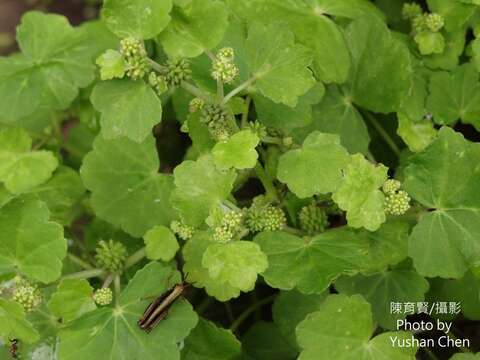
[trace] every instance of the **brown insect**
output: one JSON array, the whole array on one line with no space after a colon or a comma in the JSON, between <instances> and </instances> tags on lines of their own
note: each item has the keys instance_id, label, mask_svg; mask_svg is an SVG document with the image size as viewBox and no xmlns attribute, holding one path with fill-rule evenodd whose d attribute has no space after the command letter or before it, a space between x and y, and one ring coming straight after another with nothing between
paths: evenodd
<instances>
[{"instance_id":1,"label":"brown insect","mask_svg":"<svg viewBox=\"0 0 480 360\"><path fill-rule=\"evenodd\" d=\"M12 358L14 359L18 359L18 352L17 354L18 348L18 339L11 339L10 342L9 352L10 352Z\"/></svg>"},{"instance_id":2,"label":"brown insect","mask_svg":"<svg viewBox=\"0 0 480 360\"><path fill-rule=\"evenodd\" d=\"M179 297L184 294L185 290L189 285L185 283L181 283L176 285L170 290L155 299L152 303L148 305L142 316L137 323L140 328L148 333L154 329L167 315L170 308Z\"/></svg>"}]
</instances>

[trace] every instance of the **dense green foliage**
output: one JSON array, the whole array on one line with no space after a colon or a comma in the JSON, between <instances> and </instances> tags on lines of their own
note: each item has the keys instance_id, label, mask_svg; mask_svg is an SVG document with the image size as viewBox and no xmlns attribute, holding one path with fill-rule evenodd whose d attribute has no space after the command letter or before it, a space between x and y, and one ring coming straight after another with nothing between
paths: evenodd
<instances>
[{"instance_id":1,"label":"dense green foliage","mask_svg":"<svg viewBox=\"0 0 480 360\"><path fill-rule=\"evenodd\" d=\"M33 11L24 15L17 29L18 53L0 58L0 337L0 359L9 358L14 343L24 359L208 359L309 360L326 359L405 360L427 355L426 349L393 347L389 338L410 339L414 334L398 329L395 322L408 314L390 312L390 302L462 301L462 315L448 314L449 319L480 320L480 144L480 79L480 2L476 0L429 0L421 4L391 0L104 0L100 18L73 28L64 16ZM165 318L148 334L136 325L149 302L183 282L190 284L186 293L174 302ZM475 359L473 354L456 354L454 359Z\"/></svg>"}]
</instances>

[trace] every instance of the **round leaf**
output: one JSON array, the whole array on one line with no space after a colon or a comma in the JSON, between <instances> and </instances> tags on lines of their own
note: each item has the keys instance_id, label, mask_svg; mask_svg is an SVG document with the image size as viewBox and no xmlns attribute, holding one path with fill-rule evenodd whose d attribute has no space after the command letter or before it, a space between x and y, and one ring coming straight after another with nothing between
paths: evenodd
<instances>
[{"instance_id":1,"label":"round leaf","mask_svg":"<svg viewBox=\"0 0 480 360\"><path fill-rule=\"evenodd\" d=\"M149 229L156 225L169 225L175 216L168 199L173 188L173 180L171 176L158 173L159 163L153 137L150 137L139 143L123 138L107 140L98 135L93 145L93 151L86 155L80 173L85 185L92 193L92 206L99 217L113 224L118 226L131 235L140 237Z\"/></svg>"},{"instance_id":2,"label":"round leaf","mask_svg":"<svg viewBox=\"0 0 480 360\"><path fill-rule=\"evenodd\" d=\"M107 139L112 139L124 136L136 142L141 142L150 135L154 126L161 121L162 113L161 103L152 88L142 81L117 80L98 83L92 91L91 100L95 108L102 113L101 119L102 127L102 135Z\"/></svg>"},{"instance_id":3,"label":"round leaf","mask_svg":"<svg viewBox=\"0 0 480 360\"><path fill-rule=\"evenodd\" d=\"M260 140L256 134L249 130L244 130L235 134L225 141L217 143L212 150L215 163L219 169L228 169L232 167L240 170L245 169L252 168L256 165L258 154L255 149L258 145Z\"/></svg>"},{"instance_id":4,"label":"round leaf","mask_svg":"<svg viewBox=\"0 0 480 360\"><path fill-rule=\"evenodd\" d=\"M0 274L12 273L18 271L31 278L46 283L53 282L61 275L62 261L66 255L67 243L63 236L63 229L59 224L49 221L50 214L45 203L31 198L24 198L20 197L13 200L2 207L0 213L0 261Z\"/></svg>"},{"instance_id":5,"label":"round leaf","mask_svg":"<svg viewBox=\"0 0 480 360\"><path fill-rule=\"evenodd\" d=\"M176 253L179 249L179 245L176 238L170 229L164 226L156 226L148 231L144 236L144 240L146 245L146 254L148 259L153 260L160 260L167 262L173 259Z\"/></svg>"},{"instance_id":6,"label":"round leaf","mask_svg":"<svg viewBox=\"0 0 480 360\"><path fill-rule=\"evenodd\" d=\"M149 39L154 37L166 27L170 20L170 11L172 7L172 0L105 0L103 4L102 15L109 29L119 37L124 38L132 36L142 39Z\"/></svg>"},{"instance_id":7,"label":"round leaf","mask_svg":"<svg viewBox=\"0 0 480 360\"><path fill-rule=\"evenodd\" d=\"M263 272L268 266L267 258L258 245L249 241L236 241L225 244L210 244L203 255L202 266L208 269L210 277L220 283L226 283L245 292L250 291L254 288L257 278L257 274Z\"/></svg>"},{"instance_id":8,"label":"round leaf","mask_svg":"<svg viewBox=\"0 0 480 360\"><path fill-rule=\"evenodd\" d=\"M336 190L342 178L342 172L347 166L350 160L348 153L340 144L340 139L338 135L329 134L325 134L315 131L306 138L301 149L290 150L280 157L277 172L278 179L288 185L289 189L299 197L304 198L310 197L316 194L325 194Z\"/></svg>"}]
</instances>

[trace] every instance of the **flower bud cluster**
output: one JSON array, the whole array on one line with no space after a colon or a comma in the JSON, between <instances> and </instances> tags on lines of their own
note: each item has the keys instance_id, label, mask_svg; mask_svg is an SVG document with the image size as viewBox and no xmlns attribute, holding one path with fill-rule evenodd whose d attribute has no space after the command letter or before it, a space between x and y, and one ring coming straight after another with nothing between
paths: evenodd
<instances>
[{"instance_id":1,"label":"flower bud cluster","mask_svg":"<svg viewBox=\"0 0 480 360\"><path fill-rule=\"evenodd\" d=\"M190 239L194 234L194 229L191 227L179 221L172 221L170 225L170 228L174 234L176 234L180 239L185 240L185 241Z\"/></svg>"},{"instance_id":2,"label":"flower bud cluster","mask_svg":"<svg viewBox=\"0 0 480 360\"><path fill-rule=\"evenodd\" d=\"M107 241L101 240L98 245L96 249L96 253L95 258L99 266L104 269L111 272L117 272L122 269L127 256L127 250L122 243L111 240Z\"/></svg>"},{"instance_id":3,"label":"flower bud cluster","mask_svg":"<svg viewBox=\"0 0 480 360\"><path fill-rule=\"evenodd\" d=\"M219 80L225 83L231 83L234 79L238 77L239 73L239 69L234 62L234 49L226 47L219 50L215 59L212 66L212 76L215 80Z\"/></svg>"},{"instance_id":4,"label":"flower bud cluster","mask_svg":"<svg viewBox=\"0 0 480 360\"><path fill-rule=\"evenodd\" d=\"M149 66L147 58L147 54L142 40L137 39L132 37L129 37L122 40L120 44L120 52L123 56L126 64L126 75L134 80L140 79L145 76L149 69Z\"/></svg>"}]
</instances>

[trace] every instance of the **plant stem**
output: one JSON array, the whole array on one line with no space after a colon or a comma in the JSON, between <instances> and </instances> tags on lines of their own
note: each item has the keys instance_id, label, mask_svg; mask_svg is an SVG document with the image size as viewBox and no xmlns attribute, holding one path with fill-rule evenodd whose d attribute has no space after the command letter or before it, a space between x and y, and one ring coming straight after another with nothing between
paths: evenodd
<instances>
[{"instance_id":1,"label":"plant stem","mask_svg":"<svg viewBox=\"0 0 480 360\"><path fill-rule=\"evenodd\" d=\"M229 100L242 91L247 88L251 85L256 81L256 77L254 75L253 77L249 79L240 85L225 96L222 102L222 105L225 105Z\"/></svg>"},{"instance_id":2,"label":"plant stem","mask_svg":"<svg viewBox=\"0 0 480 360\"><path fill-rule=\"evenodd\" d=\"M162 74L166 74L168 72L168 68L158 63L152 59L147 57L147 60L150 66L156 71Z\"/></svg>"},{"instance_id":3,"label":"plant stem","mask_svg":"<svg viewBox=\"0 0 480 360\"><path fill-rule=\"evenodd\" d=\"M251 97L249 96L247 96L245 100L245 106L244 110L242 114L241 121L241 127L242 129L247 127L248 123L248 119L250 106L251 102Z\"/></svg>"},{"instance_id":4,"label":"plant stem","mask_svg":"<svg viewBox=\"0 0 480 360\"><path fill-rule=\"evenodd\" d=\"M222 80L218 79L217 79L217 97L218 103L222 103L224 96L224 86Z\"/></svg>"},{"instance_id":5,"label":"plant stem","mask_svg":"<svg viewBox=\"0 0 480 360\"><path fill-rule=\"evenodd\" d=\"M216 56L209 50L208 49L204 51L206 55L210 58L211 61L215 61L216 60Z\"/></svg>"},{"instance_id":6,"label":"plant stem","mask_svg":"<svg viewBox=\"0 0 480 360\"><path fill-rule=\"evenodd\" d=\"M87 262L75 255L70 253L68 253L67 256L69 259L70 260L74 263L85 269L93 269L93 266Z\"/></svg>"},{"instance_id":7,"label":"plant stem","mask_svg":"<svg viewBox=\"0 0 480 360\"><path fill-rule=\"evenodd\" d=\"M270 136L266 136L262 138L262 142L269 144L282 145L283 145L283 141L281 139L274 137Z\"/></svg>"},{"instance_id":8,"label":"plant stem","mask_svg":"<svg viewBox=\"0 0 480 360\"><path fill-rule=\"evenodd\" d=\"M386 143L397 156L400 156L401 152L399 148L396 144L392 138L388 133L380 124L376 118L370 113L367 111L363 111L362 114L369 121Z\"/></svg>"},{"instance_id":9,"label":"plant stem","mask_svg":"<svg viewBox=\"0 0 480 360\"><path fill-rule=\"evenodd\" d=\"M114 279L115 301L117 307L119 304L119 299L121 291L121 289L120 276L117 274L115 274Z\"/></svg>"},{"instance_id":10,"label":"plant stem","mask_svg":"<svg viewBox=\"0 0 480 360\"><path fill-rule=\"evenodd\" d=\"M252 305L248 308L234 321L230 327L231 332L235 332L242 323L254 312L259 308L271 302L275 299L276 295L277 294L274 294L261 300Z\"/></svg>"},{"instance_id":11,"label":"plant stem","mask_svg":"<svg viewBox=\"0 0 480 360\"><path fill-rule=\"evenodd\" d=\"M224 305L226 309L227 315L230 322L231 323L235 320L233 312L229 303L230 302L225 302Z\"/></svg>"},{"instance_id":12,"label":"plant stem","mask_svg":"<svg viewBox=\"0 0 480 360\"><path fill-rule=\"evenodd\" d=\"M377 163L377 162L373 155L370 151L371 150L367 150L367 153L365 155L369 161L371 161L373 163Z\"/></svg>"},{"instance_id":13,"label":"plant stem","mask_svg":"<svg viewBox=\"0 0 480 360\"><path fill-rule=\"evenodd\" d=\"M265 189L267 197L271 200L273 200L279 202L279 198L275 187L272 181L267 174L264 169L262 165L258 162L254 169L258 178L261 182Z\"/></svg>"},{"instance_id":14,"label":"plant stem","mask_svg":"<svg viewBox=\"0 0 480 360\"><path fill-rule=\"evenodd\" d=\"M85 279L95 277L99 277L104 274L104 270L102 269L89 269L91 270L86 270L70 274L65 275L60 279Z\"/></svg>"},{"instance_id":15,"label":"plant stem","mask_svg":"<svg viewBox=\"0 0 480 360\"><path fill-rule=\"evenodd\" d=\"M210 98L202 91L198 88L192 84L189 83L185 81L184 80L181 84L181 87L188 92L194 96L202 99L206 101L210 101Z\"/></svg>"},{"instance_id":16,"label":"plant stem","mask_svg":"<svg viewBox=\"0 0 480 360\"><path fill-rule=\"evenodd\" d=\"M134 265L143 259L146 255L146 251L145 247L143 247L137 251L129 257L126 259L124 268L127 269Z\"/></svg>"},{"instance_id":17,"label":"plant stem","mask_svg":"<svg viewBox=\"0 0 480 360\"><path fill-rule=\"evenodd\" d=\"M212 298L208 296L203 300L197 308L196 311L199 315L203 314L208 307L213 303L213 299Z\"/></svg>"},{"instance_id":18,"label":"plant stem","mask_svg":"<svg viewBox=\"0 0 480 360\"><path fill-rule=\"evenodd\" d=\"M113 279L113 275L111 272L107 277L102 285L102 288L106 288L109 287Z\"/></svg>"},{"instance_id":19,"label":"plant stem","mask_svg":"<svg viewBox=\"0 0 480 360\"><path fill-rule=\"evenodd\" d=\"M305 234L306 233L301 230L297 229L287 226L286 226L282 229L286 232L296 235L300 236L304 236Z\"/></svg>"}]
</instances>

